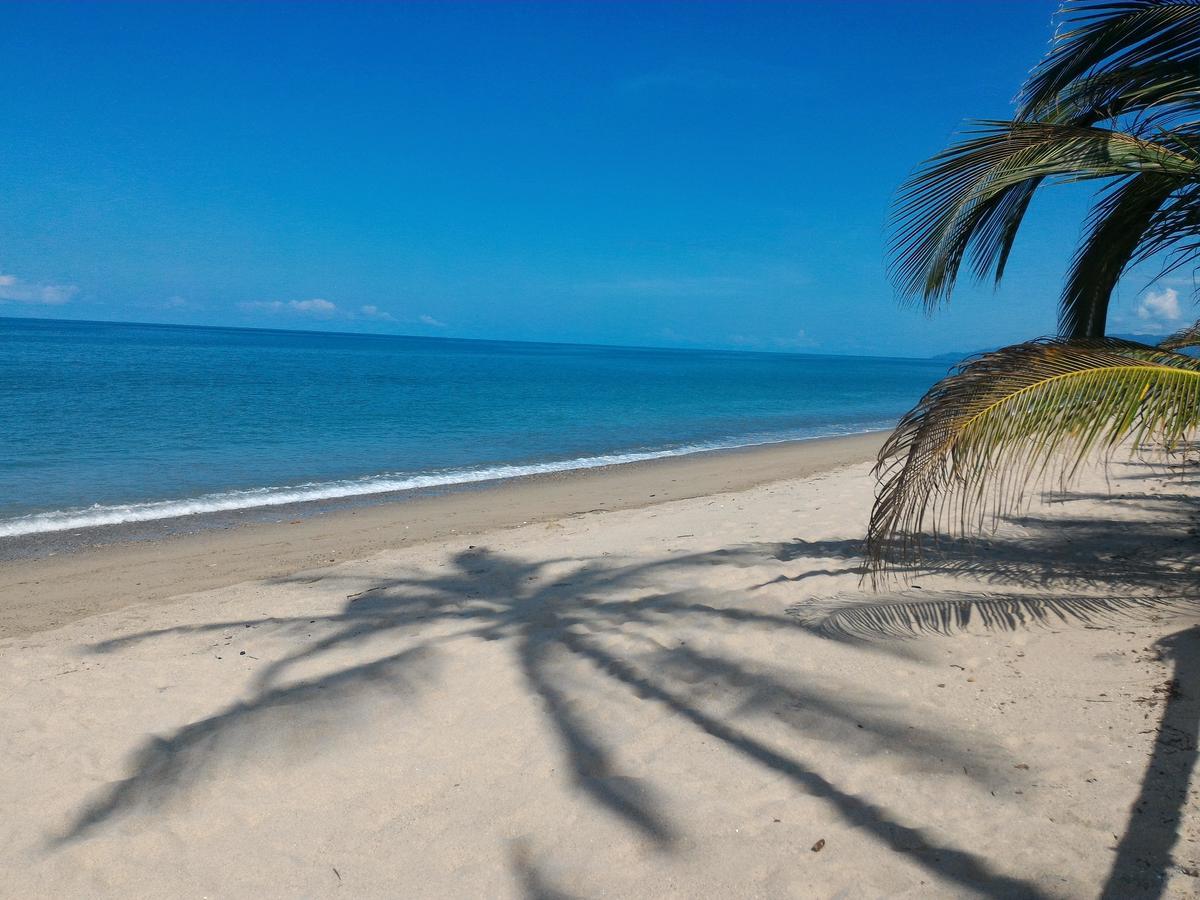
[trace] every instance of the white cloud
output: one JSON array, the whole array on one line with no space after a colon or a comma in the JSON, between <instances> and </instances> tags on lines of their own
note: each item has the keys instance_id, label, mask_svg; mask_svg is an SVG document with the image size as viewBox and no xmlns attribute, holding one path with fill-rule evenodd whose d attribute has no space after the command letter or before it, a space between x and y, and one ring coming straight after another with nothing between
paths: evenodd
<instances>
[{"instance_id":1,"label":"white cloud","mask_svg":"<svg viewBox=\"0 0 1200 900\"><path fill-rule=\"evenodd\" d=\"M321 298L314 299L283 301L256 301L239 304L244 311L262 311L274 313L288 312L325 318L335 315L338 311L336 304Z\"/></svg>"},{"instance_id":2,"label":"white cloud","mask_svg":"<svg viewBox=\"0 0 1200 900\"><path fill-rule=\"evenodd\" d=\"M327 300L319 298L306 300L289 302L290 307L300 312L318 315L330 315L336 312L337 308L335 304Z\"/></svg>"},{"instance_id":3,"label":"white cloud","mask_svg":"<svg viewBox=\"0 0 1200 900\"><path fill-rule=\"evenodd\" d=\"M1166 324L1176 322L1183 317L1179 304L1178 293L1174 288L1167 288L1159 292L1152 291L1147 293L1141 300L1136 309L1136 314L1139 319L1146 322L1160 322Z\"/></svg>"},{"instance_id":4,"label":"white cloud","mask_svg":"<svg viewBox=\"0 0 1200 900\"><path fill-rule=\"evenodd\" d=\"M46 305L61 305L67 303L79 291L75 285L38 284L24 281L12 275L0 274L0 302L13 302Z\"/></svg>"},{"instance_id":5,"label":"white cloud","mask_svg":"<svg viewBox=\"0 0 1200 900\"><path fill-rule=\"evenodd\" d=\"M413 319L406 317L399 319L391 313L374 304L366 304L353 308L343 308L328 300L321 298L284 301L278 300L245 302L240 304L240 308L245 312L297 315L326 319L338 318L351 321L372 320L378 322L401 323L413 323ZM422 314L414 320L426 326L440 328L447 327L445 323L427 314Z\"/></svg>"},{"instance_id":6,"label":"white cloud","mask_svg":"<svg viewBox=\"0 0 1200 900\"><path fill-rule=\"evenodd\" d=\"M395 321L395 318L389 313L380 309L375 305L368 304L360 307L359 313L366 318L388 321Z\"/></svg>"},{"instance_id":7,"label":"white cloud","mask_svg":"<svg viewBox=\"0 0 1200 900\"><path fill-rule=\"evenodd\" d=\"M751 349L783 351L795 351L817 347L819 343L807 334L802 328L790 335L765 337L740 334L731 335L728 340L731 345L742 348Z\"/></svg>"},{"instance_id":8,"label":"white cloud","mask_svg":"<svg viewBox=\"0 0 1200 900\"><path fill-rule=\"evenodd\" d=\"M255 301L239 303L239 307L243 310L248 312L255 311L267 311L278 312L284 310L287 306L281 301Z\"/></svg>"}]
</instances>

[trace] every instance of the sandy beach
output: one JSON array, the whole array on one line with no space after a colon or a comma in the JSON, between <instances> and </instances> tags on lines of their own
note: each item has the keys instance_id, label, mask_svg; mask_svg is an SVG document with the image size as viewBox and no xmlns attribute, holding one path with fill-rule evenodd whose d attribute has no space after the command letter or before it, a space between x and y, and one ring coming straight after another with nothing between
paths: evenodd
<instances>
[{"instance_id":1,"label":"sandy beach","mask_svg":"<svg viewBox=\"0 0 1200 900\"><path fill-rule=\"evenodd\" d=\"M869 435L624 466L233 530L103 546L0 564L0 758L0 895L16 897L1192 897L1200 890L1200 785L1193 776L1200 702L1200 607L1194 606L1199 486L1162 468L1120 462L970 548L951 544L905 583L874 593L860 583L858 554L875 485L868 470L880 437Z\"/></svg>"}]
</instances>

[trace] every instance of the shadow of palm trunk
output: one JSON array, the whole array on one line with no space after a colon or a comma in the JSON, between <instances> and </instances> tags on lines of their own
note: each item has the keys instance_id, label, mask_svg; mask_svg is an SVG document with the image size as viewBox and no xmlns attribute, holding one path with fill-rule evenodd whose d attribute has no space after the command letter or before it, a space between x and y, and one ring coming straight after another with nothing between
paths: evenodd
<instances>
[{"instance_id":1,"label":"shadow of palm trunk","mask_svg":"<svg viewBox=\"0 0 1200 900\"><path fill-rule=\"evenodd\" d=\"M1165 687L1166 698L1155 744L1138 796L1133 805L1125 832L1116 849L1116 858L1102 894L1103 900L1121 900L1132 897L1157 898L1163 893L1170 868L1175 865L1172 852L1177 839L1187 801L1189 781L1196 762L1198 729L1200 725L1200 628L1191 628L1169 636L1155 645L1174 662L1173 677Z\"/></svg>"},{"instance_id":2,"label":"shadow of palm trunk","mask_svg":"<svg viewBox=\"0 0 1200 900\"><path fill-rule=\"evenodd\" d=\"M576 900L575 895L567 893L551 883L537 865L530 850L528 842L524 839L518 839L512 842L509 853L511 866L522 896L526 900Z\"/></svg>"}]
</instances>

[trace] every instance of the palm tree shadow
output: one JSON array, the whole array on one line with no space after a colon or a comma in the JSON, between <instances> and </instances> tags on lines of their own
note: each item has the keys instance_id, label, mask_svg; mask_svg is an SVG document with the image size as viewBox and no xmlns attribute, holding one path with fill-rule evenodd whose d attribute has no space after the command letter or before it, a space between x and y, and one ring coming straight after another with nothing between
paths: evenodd
<instances>
[{"instance_id":1,"label":"palm tree shadow","mask_svg":"<svg viewBox=\"0 0 1200 900\"><path fill-rule=\"evenodd\" d=\"M1200 612L1195 590L1200 571L1200 554L1186 528L1194 503L1176 517L1161 517L1153 524L1023 516L1021 535L998 535L981 541L943 541L918 564L899 568L894 580L876 590L861 589L827 596L811 596L790 606L787 611L807 631L828 638L852 642L937 635L947 636L974 627L995 631L1074 625L1099 627L1131 620L1152 621ZM806 568L796 576L782 575L755 588L787 582L796 583L820 574L862 573L861 545L851 541L805 542L798 539L763 550L787 561L842 559L849 564L837 570ZM915 583L931 576L965 577L993 588L986 591L936 590Z\"/></svg>"},{"instance_id":2,"label":"palm tree shadow","mask_svg":"<svg viewBox=\"0 0 1200 900\"><path fill-rule=\"evenodd\" d=\"M808 597L788 610L805 628L829 638L866 640L952 633L975 625L991 630L1067 624L1106 625L1130 618L1155 618L1198 610L1195 588L1200 577L1200 551L1194 538L1200 533L1200 497L1187 494L1163 494L1131 490L1115 496L1120 505L1138 508L1149 514L1134 520L1025 513L1005 520L1009 527L982 538L942 539L927 547L921 560L896 564L880 585L825 597ZM754 588L801 583L819 576L865 575L861 540L806 541L796 537L787 543L744 545L741 552L757 551L786 563L806 561L800 573L781 575ZM997 590L962 592L932 590L916 583L935 576L966 578ZM1060 491L1047 497L1048 504L1064 508L1079 500L1113 499L1111 495Z\"/></svg>"},{"instance_id":3,"label":"palm tree shadow","mask_svg":"<svg viewBox=\"0 0 1200 900\"><path fill-rule=\"evenodd\" d=\"M136 751L131 776L114 784L81 810L69 832L50 841L52 848L84 835L114 816L136 807L158 807L166 805L174 794L203 777L220 755L242 755L269 733L277 741L311 728L319 718L344 719L347 712L371 699L384 699L414 688L417 672L427 677L434 655L433 649L419 646L321 677L263 691L251 701L236 703L213 715L188 724L165 737L151 737Z\"/></svg>"},{"instance_id":4,"label":"palm tree shadow","mask_svg":"<svg viewBox=\"0 0 1200 900\"><path fill-rule=\"evenodd\" d=\"M788 612L805 629L828 639L853 642L938 635L949 636L976 628L991 631L1014 631L1028 628L1079 625L1096 628L1131 621L1159 621L1166 617L1197 612L1197 604L1190 598L1142 596L1133 595L1117 597L1082 594L1060 594L1050 595L1007 592L967 595L952 591L906 590L865 599L855 594L812 599L789 607Z\"/></svg>"},{"instance_id":5,"label":"palm tree shadow","mask_svg":"<svg viewBox=\"0 0 1200 900\"><path fill-rule=\"evenodd\" d=\"M1141 521L1099 520L1095 518L1025 514L1006 521L1015 528L978 538L942 538L924 549L921 560L894 564L876 590L855 592L862 598L888 593L925 577L941 575L960 577L1008 589L1064 591L1074 588L1087 591L1177 593L1190 595L1200 576L1200 557L1194 537L1200 533L1200 512L1196 498L1162 498L1125 495L1120 501L1152 512L1154 518ZM795 575L783 574L756 587L761 589L773 584L800 583L821 575L866 575L861 540L807 541L796 537L789 542L743 545L742 552L758 551L786 563L804 560L810 564ZM1105 495L1073 495L1067 500L1060 497L1053 502L1060 504L1077 499L1095 499Z\"/></svg>"},{"instance_id":6,"label":"palm tree shadow","mask_svg":"<svg viewBox=\"0 0 1200 900\"><path fill-rule=\"evenodd\" d=\"M1189 785L1197 757L1197 742L1200 735L1200 627L1179 631L1157 642L1156 647L1160 654L1174 663L1173 675L1160 690L1164 704L1153 751L1145 772L1138 798L1134 802L1127 827L1116 849L1117 853L1102 895L1105 900L1124 898L1155 898L1162 896L1170 870L1177 865L1172 854L1187 803Z\"/></svg>"},{"instance_id":7,"label":"palm tree shadow","mask_svg":"<svg viewBox=\"0 0 1200 900\"><path fill-rule=\"evenodd\" d=\"M1116 497L1119 504L1144 508L1152 517L1138 522L1024 515L1014 520L1023 529L1016 536L1003 534L981 541L944 541L919 564L902 570L897 589L810 598L786 610L804 628L824 638L849 642L869 642L954 634L974 628L1004 632L1030 628L1075 625L1094 628L1177 617L1194 618L1200 610L1196 589L1200 560L1195 541L1200 520L1196 495L1126 492ZM1174 633L1155 644L1162 658L1173 660L1175 673L1162 690L1164 707L1154 748L1102 896L1106 898L1160 897L1175 863L1173 856L1196 762L1200 712L1200 628L1193 627ZM781 559L861 561L849 542L804 542L797 540L776 551ZM952 590L925 590L914 584L917 577L960 574L1004 589L966 594ZM1111 500L1108 494L1057 494L1050 502L1063 505L1082 500ZM1194 477L1195 466L1180 466L1175 478ZM811 569L790 580L811 578ZM1162 476L1142 473L1146 479Z\"/></svg>"},{"instance_id":8,"label":"palm tree shadow","mask_svg":"<svg viewBox=\"0 0 1200 900\"><path fill-rule=\"evenodd\" d=\"M785 703L805 711L790 723L808 736L835 741L853 752L906 754L919 766L938 756L973 766L972 778L1003 779L999 772L980 771L980 756L965 749L954 735L910 728L880 704L871 709L846 697L843 690L796 685L770 671L752 669L734 660L640 638L639 627L691 621L729 628L763 626L805 637L807 628L791 616L762 612L740 595L713 598L686 592L649 593L646 577L658 571L751 561L752 547L624 565L605 560L531 562L478 548L459 552L445 574L371 579L327 618L274 618L270 626L282 634L310 632L321 636L263 667L251 697L165 736L151 739L135 754L131 774L85 806L55 845L78 840L133 809L155 808L186 788L229 746L255 738L275 710L302 711L318 698L348 700L359 685L416 690L442 644L463 640L501 641L510 647L531 695L538 697L566 757L574 785L580 793L651 844L669 852L679 836L652 783L622 774L600 723L585 714L562 666L570 664L682 719L748 761L785 776L798 791L820 799L843 820L934 873L991 897L1039 895L1033 883L996 873L983 856L938 842L925 829L901 823L880 804L843 790L796 757L776 749L738 723L707 711L691 687L699 681L717 682L740 699L736 716L760 715ZM305 681L289 681L293 668L355 647L363 656L383 638L407 645L368 662ZM96 652L113 652L167 633L205 633L261 624L257 621L234 621L140 633L97 645ZM420 637L431 623L440 625L436 637ZM565 573L550 577L550 566L571 566ZM520 870L533 879L537 872L525 865Z\"/></svg>"},{"instance_id":9,"label":"palm tree shadow","mask_svg":"<svg viewBox=\"0 0 1200 900\"><path fill-rule=\"evenodd\" d=\"M903 753L919 765L931 758L966 757L952 736L915 730L886 712L849 701L843 692L794 684L777 673L683 646L663 647L639 629L689 622L726 628L765 627L797 635L856 642L860 647L904 655L902 638L952 633L975 625L996 631L1075 622L1093 627L1131 617L1159 617L1189 608L1198 564L1177 533L1195 504L1175 497L1167 510L1151 523L1109 523L1086 519L1022 517L1020 533L979 542L944 542L908 576L965 575L1005 589L970 596L915 587L882 594L855 593L797 603L782 615L762 611L750 592L713 596L692 591L656 592L651 576L713 565L781 565L786 571L767 585L860 571L860 541L760 543L627 565L611 559L557 559L532 562L475 548L458 553L444 574L353 580L356 590L340 609L326 616L219 622L140 633L98 644L96 652L115 652L161 635L269 627L285 637L312 631L316 638L262 667L249 698L143 745L134 757L131 774L83 808L57 844L79 839L133 809L159 806L203 776L213 759L264 739L270 722L320 712L331 702L351 708L372 690L416 692L429 679L441 645L462 640L500 641L510 648L529 692L541 701L578 792L653 845L670 851L679 835L651 783L622 775L601 724L584 712L564 666L573 666L673 714L745 759L784 776L800 791L823 800L838 816L938 875L990 896L1037 896L1034 884L999 875L976 853L940 845L919 828L903 825L880 805L845 791L793 756L779 751L730 718L709 713L691 686L714 680L739 698L733 718L789 708L804 711L783 720L809 738L837 741L862 753ZM381 640L390 646L373 660L305 681L292 678L293 670L351 648L366 656ZM553 896L524 850L513 857L514 869L531 896ZM1118 855L1153 869L1163 859L1162 839ZM1194 730L1194 712L1168 704L1163 728ZM785 568L799 561L826 563L790 576ZM1109 883L1128 878L1134 862L1121 862ZM649 650L616 650L640 639ZM278 583L309 583L299 575ZM438 637L420 636L436 624ZM1179 661L1181 683L1191 677ZM1171 794L1155 786L1154 797Z\"/></svg>"}]
</instances>

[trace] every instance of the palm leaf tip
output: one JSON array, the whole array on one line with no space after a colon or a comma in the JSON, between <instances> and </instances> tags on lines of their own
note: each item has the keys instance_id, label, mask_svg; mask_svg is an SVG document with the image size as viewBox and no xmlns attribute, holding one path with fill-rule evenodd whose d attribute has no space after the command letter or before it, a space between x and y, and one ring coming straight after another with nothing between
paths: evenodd
<instances>
[{"instance_id":1,"label":"palm leaf tip","mask_svg":"<svg viewBox=\"0 0 1200 900\"><path fill-rule=\"evenodd\" d=\"M1177 331L1169 336L1158 344L1158 348L1168 351L1173 351L1200 346L1200 321L1196 322Z\"/></svg>"}]
</instances>

